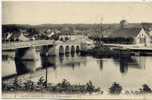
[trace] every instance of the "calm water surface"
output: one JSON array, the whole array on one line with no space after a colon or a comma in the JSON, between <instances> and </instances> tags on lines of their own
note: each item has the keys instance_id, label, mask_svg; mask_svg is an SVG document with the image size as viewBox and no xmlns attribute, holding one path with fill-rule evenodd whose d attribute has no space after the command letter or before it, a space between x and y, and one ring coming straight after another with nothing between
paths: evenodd
<instances>
[{"instance_id":1,"label":"calm water surface","mask_svg":"<svg viewBox=\"0 0 152 100\"><path fill-rule=\"evenodd\" d=\"M8 76L13 74L17 74L18 77L22 76L26 76L25 80L29 78L35 81L42 76L46 77L46 73L47 71L47 76L48 82L52 83L56 83L60 82L64 79L66 79L75 84L84 84L90 80L97 86L101 87L101 89L107 90L112 84L114 82L118 82L126 89L138 89L143 85L141 84L147 83L151 88L152 86L152 57L131 57L130 59L126 59L122 58L121 59L107 58L98 59L90 56L82 57L76 54L72 56L71 55L62 57L40 57L38 52L37 55L38 60L34 61L15 61L11 58L3 60L2 63L2 76ZM23 68L27 68L25 69L23 71Z\"/></svg>"}]
</instances>

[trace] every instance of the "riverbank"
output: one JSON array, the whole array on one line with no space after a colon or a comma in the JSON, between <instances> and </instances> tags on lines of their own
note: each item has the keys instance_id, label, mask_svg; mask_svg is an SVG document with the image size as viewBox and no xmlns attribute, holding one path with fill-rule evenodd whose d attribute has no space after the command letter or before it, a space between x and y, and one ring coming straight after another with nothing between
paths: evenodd
<instances>
[{"instance_id":1,"label":"riverbank","mask_svg":"<svg viewBox=\"0 0 152 100\"><path fill-rule=\"evenodd\" d=\"M97 93L91 94L88 93L84 94L73 94L57 93L41 92L42 93L38 92L25 92L21 91L23 92L3 92L2 94L2 98L5 99L11 99L15 98L22 99L24 98L29 99L54 99L52 100L57 99L127 99L131 100L129 99L143 100L141 99L147 100L145 99L150 100L152 97L152 95L150 94L139 95L131 94L127 95L129 94L112 95L108 94L109 93L105 93L102 95Z\"/></svg>"},{"instance_id":2,"label":"riverbank","mask_svg":"<svg viewBox=\"0 0 152 100\"><path fill-rule=\"evenodd\" d=\"M90 49L89 49L86 51L81 51L81 55L84 56L88 55L92 56L96 58L106 58L115 57L119 57L121 53L122 56L124 53L124 52L120 52L119 50L113 50L106 46L101 46L103 47L97 47ZM125 52L125 54L130 55L129 51L128 53Z\"/></svg>"},{"instance_id":3,"label":"riverbank","mask_svg":"<svg viewBox=\"0 0 152 100\"><path fill-rule=\"evenodd\" d=\"M101 47L97 47L90 49L89 49L86 51L81 51L81 55L83 56L86 55L84 56L88 55L92 56L96 58L103 58L118 57L123 57L138 56L152 56L152 51L148 50L150 51L146 50L148 51L143 51L135 50L137 51L132 51L128 49L129 50L125 49L127 50L119 49L115 49L117 48L113 49L107 46L99 46Z\"/></svg>"},{"instance_id":4,"label":"riverbank","mask_svg":"<svg viewBox=\"0 0 152 100\"><path fill-rule=\"evenodd\" d=\"M104 94L113 95L130 95L134 94L135 95L139 95L152 94L152 90L147 84L143 84L141 88L140 86L139 89L135 91L125 90L119 83L115 82L112 84L108 91L103 91L105 90L100 89L100 87L95 87L91 81L90 81L85 84L71 84L68 80L64 79L63 80L62 82L56 84L48 83L47 82L42 76L36 83L31 80L30 80L23 82L20 80L15 79L13 83L2 83L2 92L5 94L10 94L15 93L16 95L14 96L18 96L18 94L27 92L28 93L38 93L40 94L45 93L61 94L91 94L89 95L95 94L106 95Z\"/></svg>"},{"instance_id":5,"label":"riverbank","mask_svg":"<svg viewBox=\"0 0 152 100\"><path fill-rule=\"evenodd\" d=\"M13 83L8 82L6 83L3 82L2 85L2 91L5 92L14 92L21 91L40 92L44 92L61 93L87 93L100 92L100 88L96 88L91 81L90 81L85 84L72 84L68 81L65 79L62 80L62 82L56 84L48 83L47 84L47 80L46 80L42 77L36 82L31 81L33 80L28 80L24 82L22 82L22 80L15 79Z\"/></svg>"}]
</instances>

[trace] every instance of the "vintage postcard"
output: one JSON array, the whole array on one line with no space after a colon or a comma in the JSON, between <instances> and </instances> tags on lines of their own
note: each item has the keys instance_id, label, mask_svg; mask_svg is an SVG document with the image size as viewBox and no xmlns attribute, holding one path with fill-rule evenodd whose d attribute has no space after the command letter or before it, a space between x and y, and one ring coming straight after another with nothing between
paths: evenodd
<instances>
[{"instance_id":1,"label":"vintage postcard","mask_svg":"<svg viewBox=\"0 0 152 100\"><path fill-rule=\"evenodd\" d=\"M78 2L62 1L58 2L44 1L2 1L2 49L2 61L1 65L2 73L2 83L1 81L2 89L2 99L9 99L26 98L29 99L80 99L152 99L152 3L150 2L94 2Z\"/></svg>"}]
</instances>

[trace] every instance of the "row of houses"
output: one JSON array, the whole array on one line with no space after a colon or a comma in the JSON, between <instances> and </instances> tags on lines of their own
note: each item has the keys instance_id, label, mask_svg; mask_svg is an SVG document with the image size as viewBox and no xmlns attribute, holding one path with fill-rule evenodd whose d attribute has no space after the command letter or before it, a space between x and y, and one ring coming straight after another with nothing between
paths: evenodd
<instances>
[{"instance_id":1,"label":"row of houses","mask_svg":"<svg viewBox=\"0 0 152 100\"><path fill-rule=\"evenodd\" d=\"M150 46L152 43L152 31L148 31L143 28L123 28L125 29L120 29L115 31L114 33L109 36L109 37L114 38L132 38L133 40L133 44L135 44L139 46Z\"/></svg>"},{"instance_id":2,"label":"row of houses","mask_svg":"<svg viewBox=\"0 0 152 100\"><path fill-rule=\"evenodd\" d=\"M127 22L126 21L122 21L120 22L120 26L119 28L103 30L102 35L103 38L131 38L133 39L133 43L140 46L150 46L152 43L152 30L150 26L148 29L147 29L141 26L135 26L127 27L129 26ZM35 40L38 36L37 37L38 33L37 35L32 35L34 36L27 35L31 33L29 33L25 30L21 30L20 32L15 34L13 33L8 33L3 36L2 39L7 40L13 40L24 41ZM70 39L70 40L78 38L82 38L83 35L78 34L74 34L68 33L70 34L63 34L58 32L57 34L57 32L50 29L45 30L47 31L41 33L41 35L43 35L49 39L51 39L52 36L56 34L60 35L59 36L58 39L62 41L65 41ZM98 35L99 37L101 36L99 35Z\"/></svg>"},{"instance_id":3,"label":"row of houses","mask_svg":"<svg viewBox=\"0 0 152 100\"><path fill-rule=\"evenodd\" d=\"M48 38L53 37L51 36L55 34L55 33L49 29L48 30L42 33L38 34L31 35L30 33L25 30L21 30L18 32L11 32L3 33L2 36L3 41L26 41L40 39L42 37L45 39L50 39Z\"/></svg>"},{"instance_id":4,"label":"row of houses","mask_svg":"<svg viewBox=\"0 0 152 100\"><path fill-rule=\"evenodd\" d=\"M62 41L73 40L79 38L81 38L83 35L72 33L61 33L61 32L49 29L41 31L40 32L40 33L32 35L30 35L30 33L25 30L20 30L20 32L16 32L12 33L14 32L3 33L2 39L4 40L2 41L26 41L40 39L55 39L52 37L56 35L58 36L57 38L59 39L56 39Z\"/></svg>"},{"instance_id":5,"label":"row of houses","mask_svg":"<svg viewBox=\"0 0 152 100\"><path fill-rule=\"evenodd\" d=\"M108 43L110 40L115 40L113 39L118 40L117 43L121 42L123 38L124 41L126 41L126 39L130 39L134 40L130 43L135 44L139 46L151 46L152 44L152 24L150 27L146 28L143 25L139 24L138 24L134 26L123 20L122 22L121 20L119 27L118 27L111 29L110 28L106 30L104 30L100 33L96 34L96 37L99 38L104 41L106 38L106 40L109 39ZM120 41L117 39L121 39ZM123 41L122 43L124 43ZM114 41L111 41L112 42Z\"/></svg>"},{"instance_id":6,"label":"row of houses","mask_svg":"<svg viewBox=\"0 0 152 100\"><path fill-rule=\"evenodd\" d=\"M143 28L122 28L124 29L120 29L116 30L111 34L107 37L107 35L104 37L109 38L132 38L134 39L133 43L141 46L150 46L152 43L152 31L148 31ZM35 36L29 36L31 37L24 35L26 34L22 32L18 34L15 34L11 33L7 34L6 38L7 40L11 40L12 39L16 41L16 40L20 41L24 41L35 40ZM77 38L82 38L83 35L79 35L73 34L72 35L66 34L62 34L60 35L59 36L59 40L63 41L70 40L68 39L73 40ZM53 36L55 33L54 32L50 32L50 34L47 34L48 38L52 38L50 37Z\"/></svg>"},{"instance_id":7,"label":"row of houses","mask_svg":"<svg viewBox=\"0 0 152 100\"><path fill-rule=\"evenodd\" d=\"M4 33L2 36L2 41L25 41L34 40L34 36L28 36L24 34L26 33L22 32L17 32L15 33L11 32L7 32L9 33Z\"/></svg>"}]
</instances>

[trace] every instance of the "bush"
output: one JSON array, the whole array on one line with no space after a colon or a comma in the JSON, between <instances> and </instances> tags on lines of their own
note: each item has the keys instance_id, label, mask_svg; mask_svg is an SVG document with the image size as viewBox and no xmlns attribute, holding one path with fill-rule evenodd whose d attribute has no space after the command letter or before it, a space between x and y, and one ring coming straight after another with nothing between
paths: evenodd
<instances>
[{"instance_id":1,"label":"bush","mask_svg":"<svg viewBox=\"0 0 152 100\"><path fill-rule=\"evenodd\" d=\"M71 86L70 82L65 79L63 79L62 83L60 83L57 85L63 87L61 88L66 88L70 86Z\"/></svg>"},{"instance_id":2,"label":"bush","mask_svg":"<svg viewBox=\"0 0 152 100\"><path fill-rule=\"evenodd\" d=\"M53 92L63 92L74 93L78 92L78 93L82 92L80 93L85 93L90 92L88 93L96 92L100 91L100 88L95 88L95 87L92 83L91 81L90 81L84 85L71 85L70 82L65 79L64 78L62 82L55 85L50 84L52 83L46 83L46 82L43 77L40 77L40 78L36 84L33 81L29 80L25 81L24 83L20 83L20 81L16 79L15 79L13 84L7 83L2 83L2 87L3 91L14 91L18 90L25 91L41 91L43 90ZM47 84L47 87L45 87L46 85Z\"/></svg>"},{"instance_id":3,"label":"bush","mask_svg":"<svg viewBox=\"0 0 152 100\"><path fill-rule=\"evenodd\" d=\"M150 87L146 84L143 84L141 90L140 88L140 92L145 93L152 93L152 91Z\"/></svg>"},{"instance_id":4,"label":"bush","mask_svg":"<svg viewBox=\"0 0 152 100\"><path fill-rule=\"evenodd\" d=\"M34 89L34 82L30 80L29 80L23 84L25 85L24 88L26 90L30 90L30 91Z\"/></svg>"},{"instance_id":5,"label":"bush","mask_svg":"<svg viewBox=\"0 0 152 100\"><path fill-rule=\"evenodd\" d=\"M92 92L96 89L95 88L90 80L89 81L86 85L86 89L88 92Z\"/></svg>"},{"instance_id":6,"label":"bush","mask_svg":"<svg viewBox=\"0 0 152 100\"><path fill-rule=\"evenodd\" d=\"M37 83L38 86L42 87L46 87L47 85L47 84L43 76L41 77L40 78Z\"/></svg>"},{"instance_id":7,"label":"bush","mask_svg":"<svg viewBox=\"0 0 152 100\"><path fill-rule=\"evenodd\" d=\"M17 79L16 77L13 83L13 87L14 86L16 90L18 90L22 89L22 81Z\"/></svg>"},{"instance_id":8,"label":"bush","mask_svg":"<svg viewBox=\"0 0 152 100\"><path fill-rule=\"evenodd\" d=\"M2 83L2 90L5 91L15 91L16 87L12 84L10 84Z\"/></svg>"},{"instance_id":9,"label":"bush","mask_svg":"<svg viewBox=\"0 0 152 100\"><path fill-rule=\"evenodd\" d=\"M117 83L115 81L109 89L109 92L112 94L120 94L122 90L122 86L121 86Z\"/></svg>"}]
</instances>

